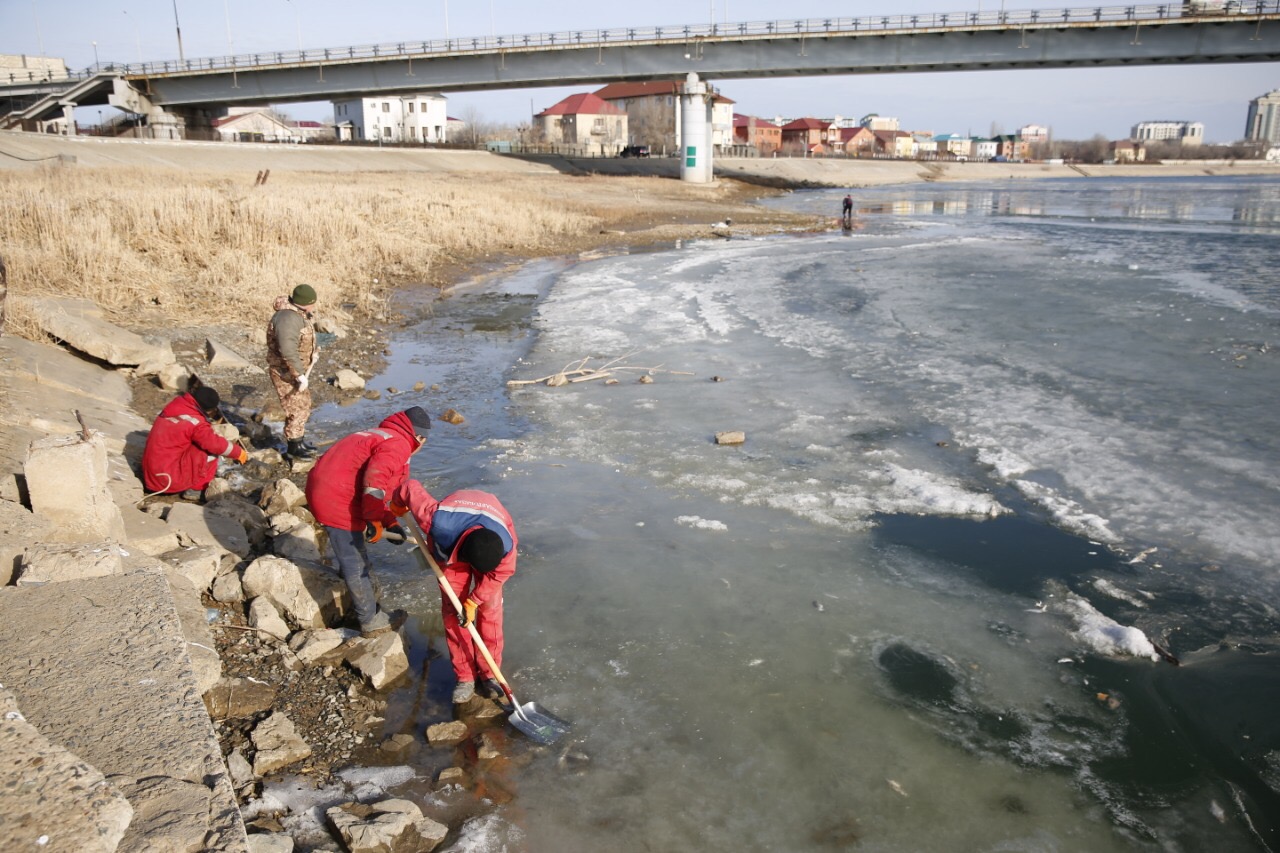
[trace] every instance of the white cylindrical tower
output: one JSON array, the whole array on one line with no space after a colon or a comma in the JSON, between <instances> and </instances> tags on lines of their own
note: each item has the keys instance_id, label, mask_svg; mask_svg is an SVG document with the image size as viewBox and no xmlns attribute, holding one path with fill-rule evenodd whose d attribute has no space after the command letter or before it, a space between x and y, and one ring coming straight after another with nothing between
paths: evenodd
<instances>
[{"instance_id":1,"label":"white cylindrical tower","mask_svg":"<svg viewBox=\"0 0 1280 853\"><path fill-rule=\"evenodd\" d=\"M710 168L709 107L706 84L700 81L696 72L689 72L680 97L681 123L681 180L688 182L706 183L710 181Z\"/></svg>"}]
</instances>

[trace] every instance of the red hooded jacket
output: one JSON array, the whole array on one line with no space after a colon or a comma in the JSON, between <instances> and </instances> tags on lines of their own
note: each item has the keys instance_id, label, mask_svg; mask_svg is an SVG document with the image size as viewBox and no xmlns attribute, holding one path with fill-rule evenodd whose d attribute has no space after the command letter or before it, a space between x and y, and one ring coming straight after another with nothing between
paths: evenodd
<instances>
[{"instance_id":1,"label":"red hooded jacket","mask_svg":"<svg viewBox=\"0 0 1280 853\"><path fill-rule=\"evenodd\" d=\"M322 455L308 476L305 491L309 506L317 521L326 526L352 531L363 530L368 522L377 521L385 525L394 522L396 517L388 510L388 501L397 488L409 478L409 458L418 447L415 429L404 412L398 412L381 422L378 428L365 430L346 436Z\"/></svg>"},{"instance_id":2,"label":"red hooded jacket","mask_svg":"<svg viewBox=\"0 0 1280 853\"><path fill-rule=\"evenodd\" d=\"M394 495L395 502L408 508L425 534L433 557L452 583L458 574L466 574L474 584L467 596L481 604L500 599L502 586L516 571L518 541L512 517L495 495L477 490L458 490L437 502L418 481L410 479ZM457 558L457 551L465 534L478 527L486 528L501 536L506 553L498 566L488 573L477 572ZM459 584L453 583L456 592Z\"/></svg>"},{"instance_id":3,"label":"red hooded jacket","mask_svg":"<svg viewBox=\"0 0 1280 853\"><path fill-rule=\"evenodd\" d=\"M163 493L175 493L190 489L202 489L217 475L217 457L231 454L234 445L214 431L199 405L190 393L184 393L168 403L155 421L148 435L142 460L143 480L148 491Z\"/></svg>"}]
</instances>

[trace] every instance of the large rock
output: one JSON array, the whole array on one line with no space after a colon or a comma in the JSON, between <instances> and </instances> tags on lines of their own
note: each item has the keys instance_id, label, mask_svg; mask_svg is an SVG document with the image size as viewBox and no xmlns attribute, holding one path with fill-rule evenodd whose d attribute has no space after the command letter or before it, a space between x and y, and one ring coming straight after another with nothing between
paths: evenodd
<instances>
[{"instance_id":1,"label":"large rock","mask_svg":"<svg viewBox=\"0 0 1280 853\"><path fill-rule=\"evenodd\" d=\"M133 502L121 503L117 500L123 523L127 543L133 551L152 556L159 556L177 548L179 544L175 532L159 518L136 508ZM119 489L112 489L118 494Z\"/></svg>"},{"instance_id":2,"label":"large rock","mask_svg":"<svg viewBox=\"0 0 1280 853\"><path fill-rule=\"evenodd\" d=\"M212 507L208 508L188 503L176 503L167 511L166 522L180 535L194 545L218 548L231 552L243 558L249 556L251 549L249 537L243 525L234 519L216 513ZM219 501L219 506L227 501Z\"/></svg>"},{"instance_id":3,"label":"large rock","mask_svg":"<svg viewBox=\"0 0 1280 853\"><path fill-rule=\"evenodd\" d=\"M315 529L290 512L272 517L271 521L274 534L271 549L278 555L292 560L319 563L322 557Z\"/></svg>"},{"instance_id":4,"label":"large rock","mask_svg":"<svg viewBox=\"0 0 1280 853\"><path fill-rule=\"evenodd\" d=\"M426 733L428 741L432 746L445 746L454 745L466 739L469 735L469 730L466 723L455 720L429 725Z\"/></svg>"},{"instance_id":5,"label":"large rock","mask_svg":"<svg viewBox=\"0 0 1280 853\"><path fill-rule=\"evenodd\" d=\"M317 564L301 563L275 556L263 556L255 560L244 572L242 582L245 595L250 598L264 596L274 604L300 628L324 628L328 622L337 623L349 608L349 594L342 578L334 572Z\"/></svg>"},{"instance_id":6,"label":"large rock","mask_svg":"<svg viewBox=\"0 0 1280 853\"><path fill-rule=\"evenodd\" d=\"M79 351L116 366L136 366L140 374L153 374L176 361L170 343L150 340L121 328L104 319L101 309L90 300L74 298L42 297L25 299L41 328L51 336L64 342Z\"/></svg>"},{"instance_id":7,"label":"large rock","mask_svg":"<svg viewBox=\"0 0 1280 853\"><path fill-rule=\"evenodd\" d=\"M16 696L24 715L38 730L102 772L132 804L135 815L118 849L125 851L246 850L246 835L211 722L193 680L189 649L164 575L151 572L133 573L37 587L11 588L0 593L0 681ZM0 845L0 849L35 849Z\"/></svg>"},{"instance_id":8,"label":"large rock","mask_svg":"<svg viewBox=\"0 0 1280 853\"><path fill-rule=\"evenodd\" d=\"M150 425L130 409L132 394L125 376L105 369L63 349L7 336L0 338L0 499L22 503L26 501L24 468L30 443L52 435L76 433L82 428L75 414L80 413L88 427L103 431L108 451L116 454L135 448L139 457Z\"/></svg>"},{"instance_id":9,"label":"large rock","mask_svg":"<svg viewBox=\"0 0 1280 853\"><path fill-rule=\"evenodd\" d=\"M206 611L201 598L204 587L197 588L188 577L172 570L166 570L165 574L168 581L175 608L178 614L183 635L187 642L187 653L190 660L198 691L202 694L214 686L222 676L222 663L213 635L206 618Z\"/></svg>"},{"instance_id":10,"label":"large rock","mask_svg":"<svg viewBox=\"0 0 1280 853\"><path fill-rule=\"evenodd\" d=\"M380 690L393 683L409 670L408 658L399 632L388 632L378 636L360 640L354 649L347 656L348 662L365 676L371 686L376 690Z\"/></svg>"},{"instance_id":11,"label":"large rock","mask_svg":"<svg viewBox=\"0 0 1280 853\"><path fill-rule=\"evenodd\" d=\"M301 662L310 665L322 663L328 664L337 662L345 656L344 645L360 636L359 632L352 629L324 629L299 631L290 638L289 645Z\"/></svg>"},{"instance_id":12,"label":"large rock","mask_svg":"<svg viewBox=\"0 0 1280 853\"><path fill-rule=\"evenodd\" d=\"M42 585L48 583L72 581L121 574L125 571L124 556L118 544L100 543L81 545L36 544L27 548L22 559L22 564L16 583L20 586Z\"/></svg>"},{"instance_id":13,"label":"large rock","mask_svg":"<svg viewBox=\"0 0 1280 853\"><path fill-rule=\"evenodd\" d=\"M242 495L231 493L223 496L205 507L210 515L234 520L242 526L246 533L250 544L256 547L262 544L266 537L268 529L268 524L266 516L259 507Z\"/></svg>"},{"instance_id":14,"label":"large rock","mask_svg":"<svg viewBox=\"0 0 1280 853\"><path fill-rule=\"evenodd\" d=\"M264 369L250 362L230 347L211 338L205 341L207 361L208 367L224 370L237 371L261 374L266 373Z\"/></svg>"},{"instance_id":15,"label":"large rock","mask_svg":"<svg viewBox=\"0 0 1280 853\"><path fill-rule=\"evenodd\" d=\"M289 627L269 599L264 596L260 596L252 600L248 616L249 625L280 640L287 640L290 633Z\"/></svg>"},{"instance_id":16,"label":"large rock","mask_svg":"<svg viewBox=\"0 0 1280 853\"><path fill-rule=\"evenodd\" d=\"M92 431L87 439L81 434L54 436L34 441L30 447L23 467L31 510L56 526L59 541L83 542L104 540L122 542L126 539L123 519L110 491L106 444L100 432Z\"/></svg>"},{"instance_id":17,"label":"large rock","mask_svg":"<svg viewBox=\"0 0 1280 853\"><path fill-rule=\"evenodd\" d=\"M230 553L219 546L215 545L175 549L159 555L159 560L166 565L166 569L182 575L188 579L195 588L203 592L209 589L220 571L224 554Z\"/></svg>"},{"instance_id":18,"label":"large rock","mask_svg":"<svg viewBox=\"0 0 1280 853\"><path fill-rule=\"evenodd\" d=\"M277 711L256 726L251 736L257 752L253 763L254 775L262 776L308 758L312 752L311 748L297 733L295 726L284 713Z\"/></svg>"},{"instance_id":19,"label":"large rock","mask_svg":"<svg viewBox=\"0 0 1280 853\"><path fill-rule=\"evenodd\" d=\"M406 853L410 851L427 853L435 848L447 835L448 827L422 815L421 809L410 800L390 799L368 805L353 802L328 809L326 815L339 834L350 853Z\"/></svg>"},{"instance_id":20,"label":"large rock","mask_svg":"<svg viewBox=\"0 0 1280 853\"><path fill-rule=\"evenodd\" d=\"M263 487L259 505L267 516L272 516L289 511L296 507L306 503L306 495L291 479L281 478Z\"/></svg>"},{"instance_id":21,"label":"large rock","mask_svg":"<svg viewBox=\"0 0 1280 853\"><path fill-rule=\"evenodd\" d=\"M59 745L51 742L24 718L12 694L0 686L0 788L4 793L0 805L0 851L43 850L113 853L133 818L133 808L102 773Z\"/></svg>"},{"instance_id":22,"label":"large rock","mask_svg":"<svg viewBox=\"0 0 1280 853\"><path fill-rule=\"evenodd\" d=\"M43 541L52 530L52 525L28 510L19 503L0 499L0 586L9 585L20 566L23 554L27 546L33 542Z\"/></svg>"},{"instance_id":23,"label":"large rock","mask_svg":"<svg viewBox=\"0 0 1280 853\"><path fill-rule=\"evenodd\" d=\"M365 380L352 370L343 368L337 371L334 381L334 386L341 390L349 390L354 391L363 390L366 384Z\"/></svg>"},{"instance_id":24,"label":"large rock","mask_svg":"<svg viewBox=\"0 0 1280 853\"><path fill-rule=\"evenodd\" d=\"M273 685L262 681L244 677L224 677L203 694L204 702L211 718L216 720L248 718L270 709L274 703L277 691Z\"/></svg>"}]
</instances>

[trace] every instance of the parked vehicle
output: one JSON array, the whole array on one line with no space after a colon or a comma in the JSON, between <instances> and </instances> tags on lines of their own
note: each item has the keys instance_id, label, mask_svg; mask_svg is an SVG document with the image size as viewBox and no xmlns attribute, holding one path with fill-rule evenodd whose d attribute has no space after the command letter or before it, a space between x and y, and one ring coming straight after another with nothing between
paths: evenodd
<instances>
[{"instance_id":1,"label":"parked vehicle","mask_svg":"<svg viewBox=\"0 0 1280 853\"><path fill-rule=\"evenodd\" d=\"M620 156L625 158L629 157L646 158L650 157L650 148L646 145L628 145L621 150Z\"/></svg>"}]
</instances>

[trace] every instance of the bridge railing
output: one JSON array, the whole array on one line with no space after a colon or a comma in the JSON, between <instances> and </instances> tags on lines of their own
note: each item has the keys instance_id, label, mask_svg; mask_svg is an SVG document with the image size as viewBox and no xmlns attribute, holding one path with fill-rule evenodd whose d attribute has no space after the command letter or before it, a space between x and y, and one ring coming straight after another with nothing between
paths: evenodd
<instances>
[{"instance_id":1,"label":"bridge railing","mask_svg":"<svg viewBox=\"0 0 1280 853\"><path fill-rule=\"evenodd\" d=\"M633 43L705 43L709 40L751 37L802 37L869 32L881 33L980 27L1031 27L1090 22L1140 22L1280 14L1280 0L1225 0L1220 7L1183 0L1179 2L1035 10L994 10L967 12L783 19L753 22L571 30L544 33L435 39L347 47L263 52L208 58L94 66L60 79L76 80L104 71L134 75L247 70L255 68L373 59L529 49L601 47ZM26 78L11 79L12 83L22 83Z\"/></svg>"}]
</instances>

